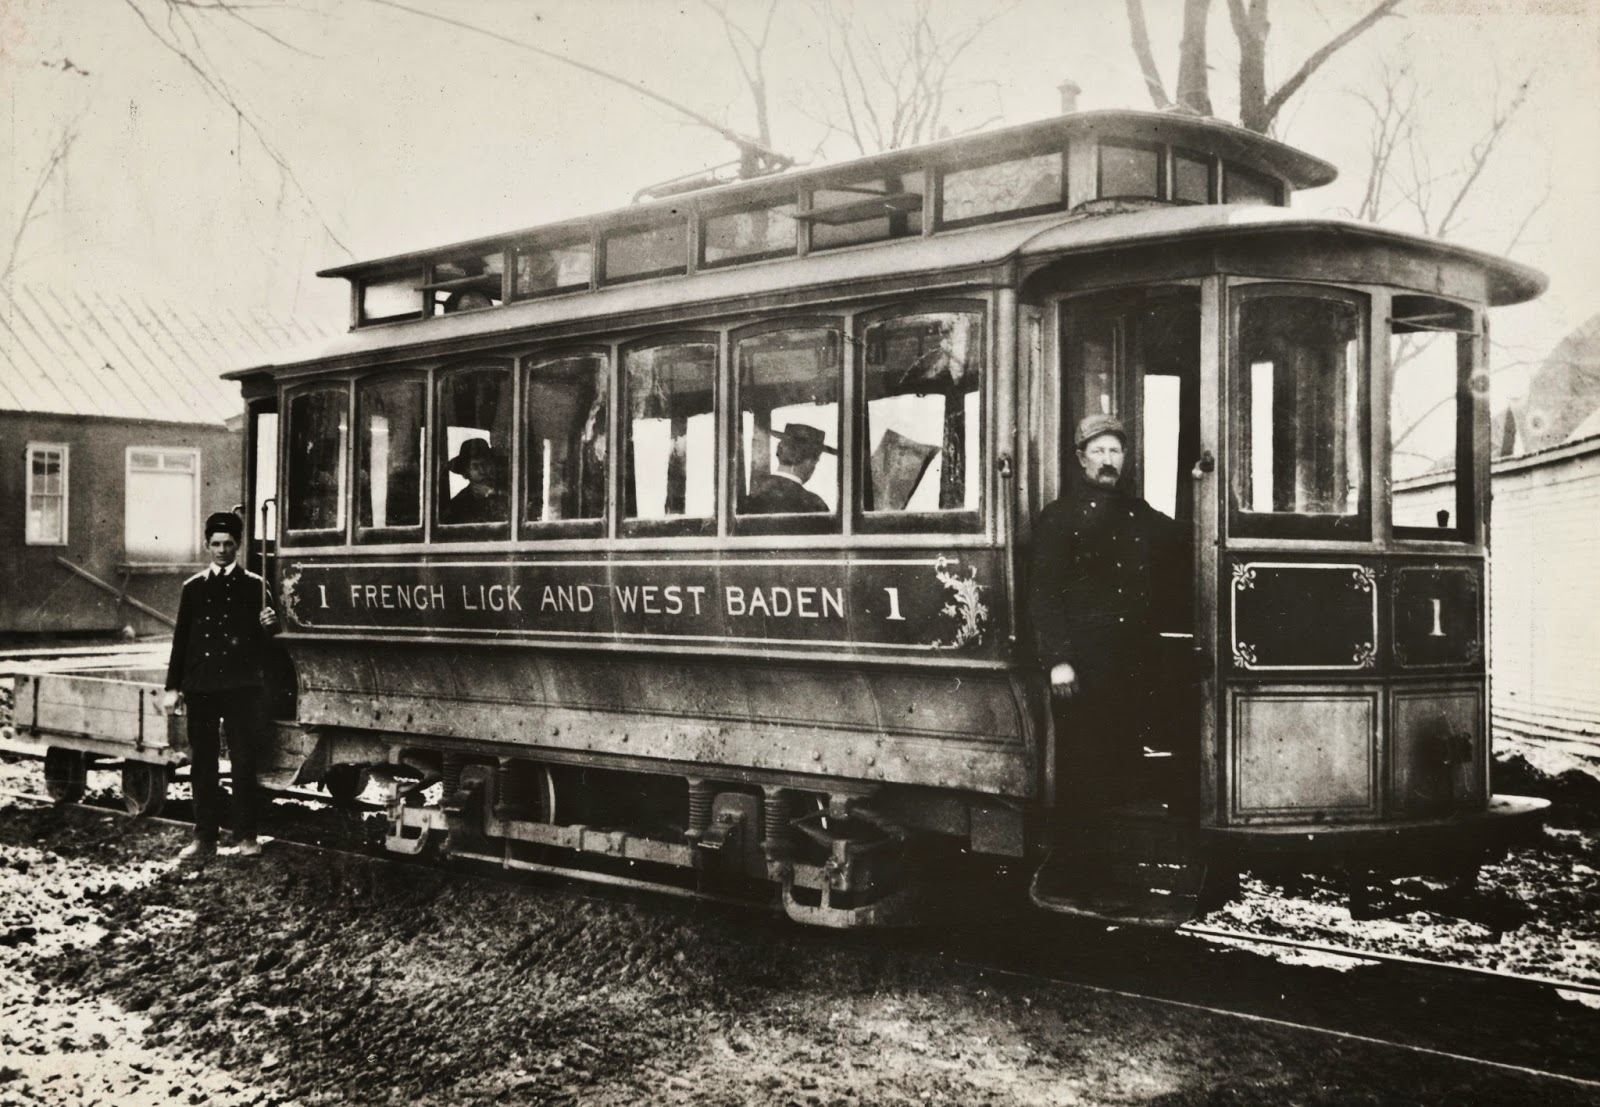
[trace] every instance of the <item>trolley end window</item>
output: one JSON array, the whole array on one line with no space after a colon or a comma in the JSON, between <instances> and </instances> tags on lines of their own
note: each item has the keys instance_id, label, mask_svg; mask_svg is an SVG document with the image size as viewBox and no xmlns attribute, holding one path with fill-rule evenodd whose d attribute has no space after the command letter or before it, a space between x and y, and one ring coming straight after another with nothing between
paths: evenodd
<instances>
[{"instance_id":1,"label":"trolley end window","mask_svg":"<svg viewBox=\"0 0 1600 1107\"><path fill-rule=\"evenodd\" d=\"M1396 295L1392 302L1390 349L1390 395L1391 521L1396 538L1467 541L1472 530L1472 422L1471 384L1475 355L1476 316L1471 308L1426 296Z\"/></svg>"},{"instance_id":2,"label":"trolley end window","mask_svg":"<svg viewBox=\"0 0 1600 1107\"><path fill-rule=\"evenodd\" d=\"M342 539L345 528L345 508L348 479L349 388L345 383L328 386L320 386L296 393L289 399L286 530L301 533L307 540L336 541Z\"/></svg>"}]
</instances>

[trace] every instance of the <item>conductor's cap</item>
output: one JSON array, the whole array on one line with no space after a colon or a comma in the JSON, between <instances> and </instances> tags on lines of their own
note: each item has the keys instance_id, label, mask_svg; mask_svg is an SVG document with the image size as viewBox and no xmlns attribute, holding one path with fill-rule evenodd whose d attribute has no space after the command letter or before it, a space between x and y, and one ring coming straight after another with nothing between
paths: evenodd
<instances>
[{"instance_id":1,"label":"conductor's cap","mask_svg":"<svg viewBox=\"0 0 1600 1107\"><path fill-rule=\"evenodd\" d=\"M1115 416L1107 414L1092 414L1085 417L1078 423L1075 436L1075 446L1081 450L1093 439L1105 434L1115 434L1126 447L1127 442L1127 434L1123 423Z\"/></svg>"},{"instance_id":2,"label":"conductor's cap","mask_svg":"<svg viewBox=\"0 0 1600 1107\"><path fill-rule=\"evenodd\" d=\"M212 534L220 531L228 534L237 541L242 537L243 523L239 516L231 512L217 512L209 515L205 523L205 535L208 542Z\"/></svg>"}]
</instances>

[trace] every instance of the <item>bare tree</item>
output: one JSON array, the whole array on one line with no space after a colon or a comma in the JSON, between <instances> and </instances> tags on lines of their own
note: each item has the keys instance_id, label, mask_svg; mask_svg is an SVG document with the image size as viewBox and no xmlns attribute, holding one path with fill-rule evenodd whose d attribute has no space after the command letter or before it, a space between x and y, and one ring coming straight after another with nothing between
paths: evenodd
<instances>
[{"instance_id":1,"label":"bare tree","mask_svg":"<svg viewBox=\"0 0 1600 1107\"><path fill-rule=\"evenodd\" d=\"M1277 88L1269 91L1266 73L1270 26L1269 12L1270 0L1227 0L1230 23L1239 47L1238 71L1241 125L1259 133L1269 133L1285 105L1330 58L1396 10L1405 0L1379 0L1361 17L1320 46ZM1184 0L1176 107L1206 115L1213 114L1209 92L1206 28L1212 0ZM1141 0L1124 0L1130 24L1130 41L1155 107L1163 109L1173 106L1165 91L1153 53Z\"/></svg>"}]
</instances>

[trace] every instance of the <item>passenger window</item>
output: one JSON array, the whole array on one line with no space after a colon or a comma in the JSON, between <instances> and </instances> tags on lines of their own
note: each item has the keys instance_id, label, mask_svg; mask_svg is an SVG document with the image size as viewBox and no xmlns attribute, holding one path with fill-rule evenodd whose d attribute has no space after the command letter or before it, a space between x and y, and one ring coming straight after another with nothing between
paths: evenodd
<instances>
[{"instance_id":1,"label":"passenger window","mask_svg":"<svg viewBox=\"0 0 1600 1107\"><path fill-rule=\"evenodd\" d=\"M763 332L736 340L738 378L737 509L740 515L801 515L809 518L787 520L779 529L790 531L837 530L839 486L838 456L842 344L840 330L830 327L797 327Z\"/></svg>"},{"instance_id":2,"label":"passenger window","mask_svg":"<svg viewBox=\"0 0 1600 1107\"><path fill-rule=\"evenodd\" d=\"M599 352L542 357L529 361L526 372L525 521L552 522L567 520L598 520L604 518L606 506L608 358Z\"/></svg>"},{"instance_id":3,"label":"passenger window","mask_svg":"<svg viewBox=\"0 0 1600 1107\"><path fill-rule=\"evenodd\" d=\"M624 356L626 407L624 475L625 517L632 520L715 519L715 445L714 404L717 346L710 338L659 342L629 349ZM702 522L693 529L709 530Z\"/></svg>"},{"instance_id":4,"label":"passenger window","mask_svg":"<svg viewBox=\"0 0 1600 1107\"><path fill-rule=\"evenodd\" d=\"M917 171L817 189L812 193L812 210L804 215L812 227L811 247L818 250L921 234L925 186L923 172Z\"/></svg>"},{"instance_id":5,"label":"passenger window","mask_svg":"<svg viewBox=\"0 0 1600 1107\"><path fill-rule=\"evenodd\" d=\"M1335 290L1310 293L1258 285L1241 291L1237 305L1232 438L1233 528L1236 533L1262 535L1367 537L1370 533L1365 465L1367 434L1364 340L1365 299Z\"/></svg>"},{"instance_id":6,"label":"passenger window","mask_svg":"<svg viewBox=\"0 0 1600 1107\"><path fill-rule=\"evenodd\" d=\"M379 529L420 528L424 463L424 430L425 382L419 378L389 378L364 379L357 386L359 492L358 527Z\"/></svg>"},{"instance_id":7,"label":"passenger window","mask_svg":"<svg viewBox=\"0 0 1600 1107\"><path fill-rule=\"evenodd\" d=\"M345 502L347 487L347 465L349 386L342 384L319 386L296 393L289 401L289 455L287 459L288 502L286 520L288 531L324 532L324 539L341 537L345 528Z\"/></svg>"},{"instance_id":8,"label":"passenger window","mask_svg":"<svg viewBox=\"0 0 1600 1107\"><path fill-rule=\"evenodd\" d=\"M438 521L447 528L475 528L444 535L448 537L483 537L484 529L509 530L509 485L512 394L510 370L497 367L473 367L440 373L438 403Z\"/></svg>"},{"instance_id":9,"label":"passenger window","mask_svg":"<svg viewBox=\"0 0 1600 1107\"><path fill-rule=\"evenodd\" d=\"M1393 298L1390 349L1391 520L1396 536L1405 539L1467 540L1471 500L1471 435L1469 385L1473 366L1475 318L1470 308L1426 296L1398 295Z\"/></svg>"},{"instance_id":10,"label":"passenger window","mask_svg":"<svg viewBox=\"0 0 1600 1107\"><path fill-rule=\"evenodd\" d=\"M364 325L404 319L416 320L420 317L423 300L421 272L420 267L415 271L367 280L362 283L360 299L360 323Z\"/></svg>"},{"instance_id":11,"label":"passenger window","mask_svg":"<svg viewBox=\"0 0 1600 1107\"><path fill-rule=\"evenodd\" d=\"M981 484L981 389L984 355L982 313L956 310L924 312L871 322L864 328L865 372L864 442L870 479L863 481L863 508L871 514L978 510Z\"/></svg>"}]
</instances>

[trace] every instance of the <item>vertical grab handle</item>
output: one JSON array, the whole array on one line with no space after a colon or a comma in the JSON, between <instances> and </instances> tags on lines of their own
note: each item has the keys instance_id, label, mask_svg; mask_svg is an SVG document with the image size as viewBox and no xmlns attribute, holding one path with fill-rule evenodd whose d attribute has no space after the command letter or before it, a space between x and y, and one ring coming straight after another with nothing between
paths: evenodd
<instances>
[{"instance_id":1,"label":"vertical grab handle","mask_svg":"<svg viewBox=\"0 0 1600 1107\"><path fill-rule=\"evenodd\" d=\"M268 566L268 557L274 555L275 551L269 553L266 536L268 532L267 525L269 510L276 512L276 496L263 499L260 508L260 528L258 532L258 539L261 543L262 563L262 574L261 601L263 608L270 606L270 580L273 578Z\"/></svg>"},{"instance_id":2,"label":"vertical grab handle","mask_svg":"<svg viewBox=\"0 0 1600 1107\"><path fill-rule=\"evenodd\" d=\"M1015 490L1014 486L1015 468L1013 458L1009 452L1002 452L997 459L997 470L1002 483L1000 498L1004 518L1006 553L1002 560L1008 615L1008 644L1015 647L1017 616L1013 560L1016 555Z\"/></svg>"}]
</instances>

